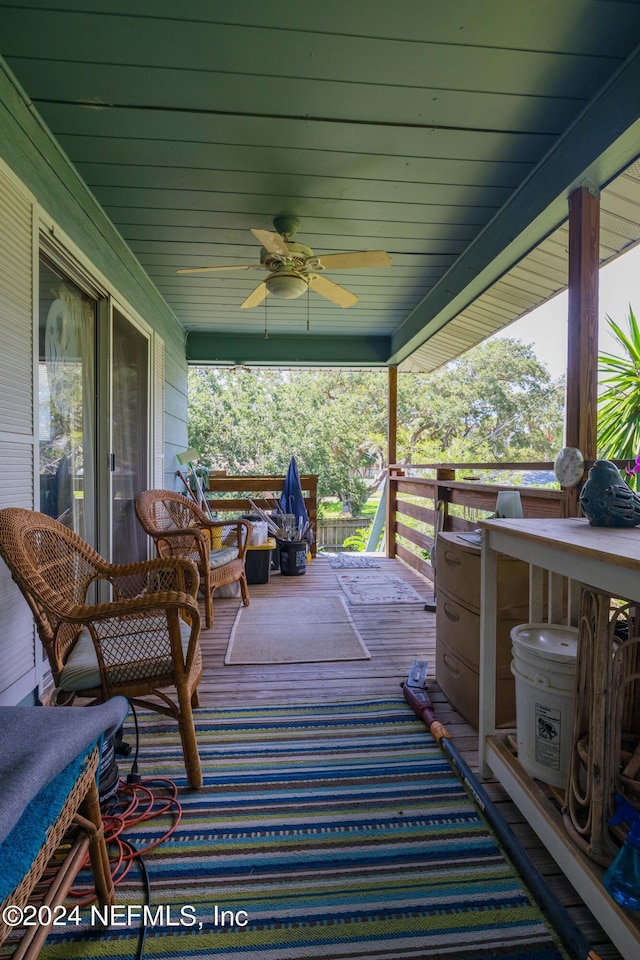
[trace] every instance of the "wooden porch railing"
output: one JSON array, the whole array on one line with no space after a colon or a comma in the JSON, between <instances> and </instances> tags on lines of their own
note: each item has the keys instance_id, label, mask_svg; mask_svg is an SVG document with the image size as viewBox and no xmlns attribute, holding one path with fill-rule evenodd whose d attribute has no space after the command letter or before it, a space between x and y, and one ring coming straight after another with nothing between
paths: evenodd
<instances>
[{"instance_id":1,"label":"wooden porch railing","mask_svg":"<svg viewBox=\"0 0 640 960\"><path fill-rule=\"evenodd\" d=\"M218 513L227 511L235 514L252 512L248 496L262 509L270 509L270 505L265 498L279 500L284 486L285 477L276 475L231 475L217 476L213 475L209 480L207 499L212 510ZM312 556L316 554L317 530L317 475L301 475L300 479L305 504L314 534L314 542L311 547Z\"/></svg>"},{"instance_id":2,"label":"wooden porch railing","mask_svg":"<svg viewBox=\"0 0 640 960\"><path fill-rule=\"evenodd\" d=\"M525 517L561 517L574 515L579 487L570 490L506 484L486 483L481 480L464 479L471 471L494 472L508 472L553 471L553 462L533 462L529 463L393 464L388 470L387 485L386 543L387 556L400 558L428 579L434 580L434 569L426 556L432 550L437 520L437 505L440 500L444 503L443 531L462 531L475 529L478 520L494 513L497 495L500 491L515 490L519 492ZM282 491L285 476L269 475L226 475L210 477L208 498L211 508L217 512L246 513L251 509L247 496L264 509L270 507L265 498L278 499ZM301 482L307 511L313 527L315 539L312 551L315 555L318 538L317 495L317 475L302 475ZM421 471L429 472L435 476L419 476ZM621 468L627 461L613 460ZM585 472L590 467L594 461L586 461Z\"/></svg>"},{"instance_id":3,"label":"wooden porch railing","mask_svg":"<svg viewBox=\"0 0 640 960\"><path fill-rule=\"evenodd\" d=\"M437 518L436 504L441 500L444 505L444 515L441 529L448 531L475 530L478 520L494 513L498 491L515 490L519 492L525 517L560 517L568 515L569 499L565 490L457 479L461 475L477 470L488 471L549 471L553 469L553 463L537 462L533 463L450 464L392 465L388 473L386 536L387 556L400 558L428 579L434 580L434 569L422 552L430 553L433 547ZM424 477L417 475L420 470L430 471L436 476Z\"/></svg>"}]
</instances>

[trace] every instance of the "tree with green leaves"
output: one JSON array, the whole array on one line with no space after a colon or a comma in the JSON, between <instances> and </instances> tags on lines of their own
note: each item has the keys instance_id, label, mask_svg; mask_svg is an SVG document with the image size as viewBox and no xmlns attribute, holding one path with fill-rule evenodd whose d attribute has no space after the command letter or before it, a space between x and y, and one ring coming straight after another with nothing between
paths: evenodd
<instances>
[{"instance_id":1,"label":"tree with green leaves","mask_svg":"<svg viewBox=\"0 0 640 960\"><path fill-rule=\"evenodd\" d=\"M285 474L291 455L295 455L301 473L317 474L320 497L335 496L356 516L367 498L374 477L383 477L386 469L387 398L387 370L260 370L240 368L193 368L189 375L189 441L214 468L234 473ZM562 443L564 384L552 382L546 368L537 360L531 346L512 339L497 339L481 345L431 375L400 374L398 378L398 461L407 463L464 460L551 460Z\"/></svg>"},{"instance_id":2,"label":"tree with green leaves","mask_svg":"<svg viewBox=\"0 0 640 960\"><path fill-rule=\"evenodd\" d=\"M430 375L399 377L398 444L407 462L520 461L552 459L561 445L563 425L564 380L552 381L547 369L536 357L532 345L510 338L498 338L487 341Z\"/></svg>"},{"instance_id":3,"label":"tree with green leaves","mask_svg":"<svg viewBox=\"0 0 640 960\"><path fill-rule=\"evenodd\" d=\"M386 431L386 381L384 371L312 370L251 370L243 368L194 368L189 375L189 442L215 467L233 473L285 473L291 456L295 455L301 473L318 474L319 492L324 496L338 496L353 513L359 512L368 495L365 474L372 461L383 463Z\"/></svg>"}]
</instances>

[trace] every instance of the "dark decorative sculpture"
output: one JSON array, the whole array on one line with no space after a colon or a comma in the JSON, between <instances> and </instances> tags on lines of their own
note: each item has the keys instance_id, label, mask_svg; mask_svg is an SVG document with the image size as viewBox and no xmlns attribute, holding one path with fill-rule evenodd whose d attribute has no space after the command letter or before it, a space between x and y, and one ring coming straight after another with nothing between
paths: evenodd
<instances>
[{"instance_id":1,"label":"dark decorative sculpture","mask_svg":"<svg viewBox=\"0 0 640 960\"><path fill-rule=\"evenodd\" d=\"M632 527L640 524L640 497L624 482L618 469L614 464L606 460L600 460L595 462L589 471L588 479L580 493L579 500L583 512L592 526L609 527Z\"/></svg>"}]
</instances>

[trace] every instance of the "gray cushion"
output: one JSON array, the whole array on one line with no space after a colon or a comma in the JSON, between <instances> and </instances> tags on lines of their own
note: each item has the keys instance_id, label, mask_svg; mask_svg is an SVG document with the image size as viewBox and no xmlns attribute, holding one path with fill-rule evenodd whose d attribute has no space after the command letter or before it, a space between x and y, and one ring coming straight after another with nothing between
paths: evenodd
<instances>
[{"instance_id":1,"label":"gray cushion","mask_svg":"<svg viewBox=\"0 0 640 960\"><path fill-rule=\"evenodd\" d=\"M229 563L238 557L238 549L235 547L222 548L224 549L211 550L210 555L210 567L214 569Z\"/></svg>"},{"instance_id":2,"label":"gray cushion","mask_svg":"<svg viewBox=\"0 0 640 960\"><path fill-rule=\"evenodd\" d=\"M78 691L101 687L101 681L98 663L94 645L89 629L85 626L81 631L77 641L62 671L60 681L60 687L65 690ZM191 629L189 625L180 620L180 629L183 653L186 657L190 637ZM157 633L153 639L157 644Z\"/></svg>"},{"instance_id":3,"label":"gray cushion","mask_svg":"<svg viewBox=\"0 0 640 960\"><path fill-rule=\"evenodd\" d=\"M128 703L123 697L115 697L103 704L90 707L0 707L0 782L2 786L2 802L0 806L0 843L4 840L23 814L26 807L35 795L64 769L68 763L102 735L109 736L121 725L128 711Z\"/></svg>"}]
</instances>

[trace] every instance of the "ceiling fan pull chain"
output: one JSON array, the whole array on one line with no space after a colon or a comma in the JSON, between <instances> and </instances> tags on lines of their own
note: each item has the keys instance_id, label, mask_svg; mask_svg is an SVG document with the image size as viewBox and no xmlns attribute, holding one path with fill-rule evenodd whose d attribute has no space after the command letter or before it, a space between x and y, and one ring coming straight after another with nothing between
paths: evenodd
<instances>
[{"instance_id":1,"label":"ceiling fan pull chain","mask_svg":"<svg viewBox=\"0 0 640 960\"><path fill-rule=\"evenodd\" d=\"M265 312L264 321L265 325L264 330L264 340L268 339L268 327L267 312L268 308L267 305L268 297L265 297L264 301L265 307Z\"/></svg>"},{"instance_id":2,"label":"ceiling fan pull chain","mask_svg":"<svg viewBox=\"0 0 640 960\"><path fill-rule=\"evenodd\" d=\"M308 285L307 290L307 312L306 329L308 333L310 330L310 288Z\"/></svg>"}]
</instances>

